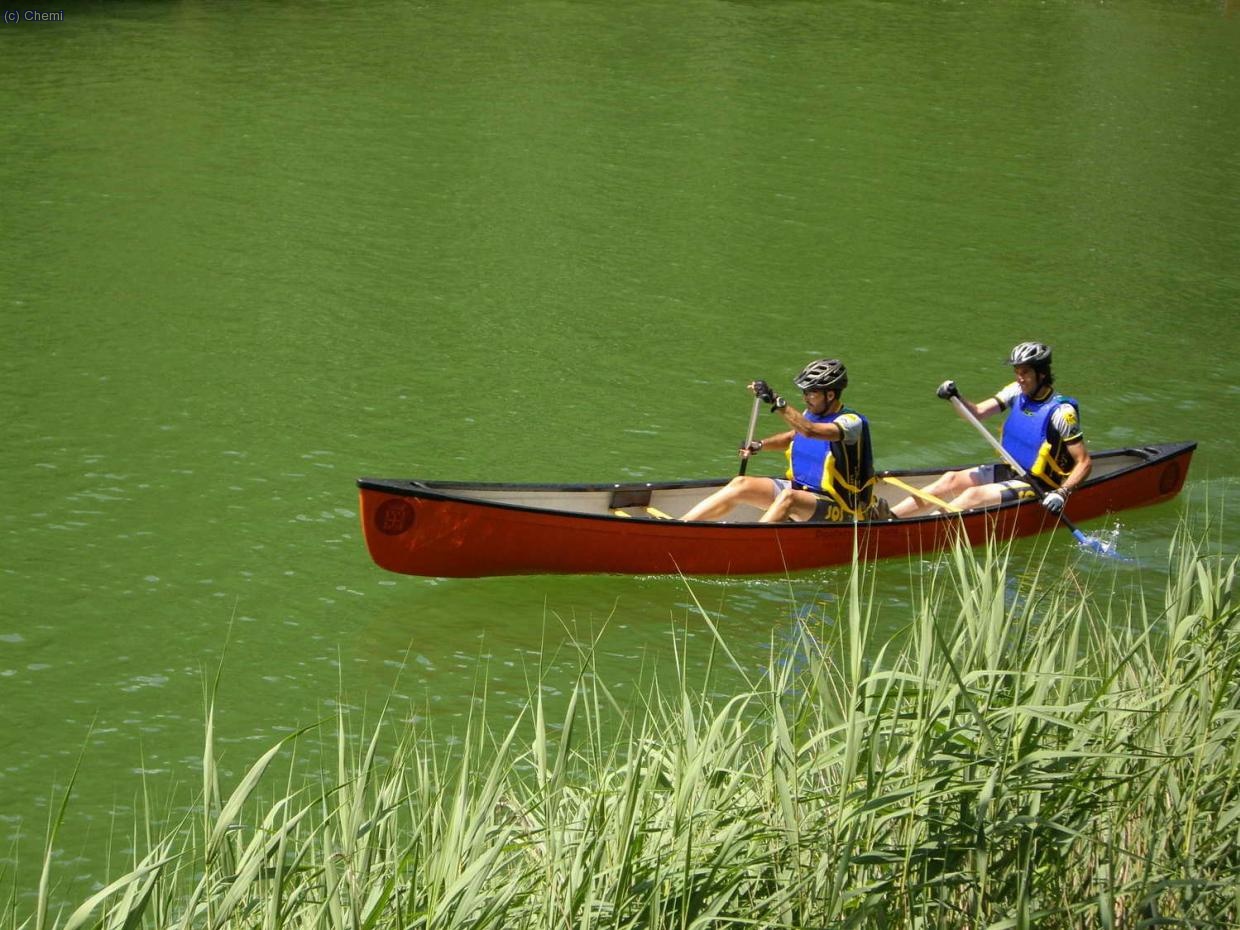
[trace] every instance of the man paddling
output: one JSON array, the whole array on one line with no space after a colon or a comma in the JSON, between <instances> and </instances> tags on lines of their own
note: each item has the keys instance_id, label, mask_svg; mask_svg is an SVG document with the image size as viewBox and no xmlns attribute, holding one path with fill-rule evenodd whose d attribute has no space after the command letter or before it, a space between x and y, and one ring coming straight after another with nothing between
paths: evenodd
<instances>
[{"instance_id":1,"label":"man paddling","mask_svg":"<svg viewBox=\"0 0 1240 930\"><path fill-rule=\"evenodd\" d=\"M755 396L776 412L790 429L751 443L739 451L743 459L762 451L783 451L789 463L784 478L740 476L692 508L682 519L689 521L719 520L741 503L764 509L760 522L799 521L849 522L870 517L875 499L873 495L874 468L868 421L864 416L843 406L840 397L848 383L846 368L838 359L819 359L809 364L793 380L804 396L805 410L801 412L792 407L764 381L754 381L748 386Z\"/></svg>"},{"instance_id":2,"label":"man paddling","mask_svg":"<svg viewBox=\"0 0 1240 930\"><path fill-rule=\"evenodd\" d=\"M1041 502L1051 513L1060 514L1070 494L1089 476L1092 466L1079 421L1077 400L1055 392L1051 366L1052 348L1040 342L1023 342L1013 348L1006 363L1013 367L1016 380L977 405L962 398L954 381L945 381L936 391L941 399L958 398L971 414L980 420L1004 410L1009 410L1002 432L1002 446L1045 492ZM913 517L938 506L929 497L963 510L1034 498L1039 495L1027 480L1021 480L1005 462L946 473L924 489L921 496L910 496L892 507L893 517Z\"/></svg>"}]
</instances>

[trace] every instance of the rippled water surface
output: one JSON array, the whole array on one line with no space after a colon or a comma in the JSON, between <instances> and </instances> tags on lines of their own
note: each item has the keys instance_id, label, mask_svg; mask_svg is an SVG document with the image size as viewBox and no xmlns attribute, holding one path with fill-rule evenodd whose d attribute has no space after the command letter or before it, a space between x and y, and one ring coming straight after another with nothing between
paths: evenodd
<instances>
[{"instance_id":1,"label":"rippled water surface","mask_svg":"<svg viewBox=\"0 0 1240 930\"><path fill-rule=\"evenodd\" d=\"M1240 18L1222 2L1086 2L534 3L72 3L61 21L0 27L0 285L3 503L0 533L0 867L17 867L31 889L50 805L81 755L83 768L58 856L58 880L68 889L100 879L114 816L123 827L147 776L155 792L189 803L200 774L204 686L222 665L217 724L226 771L237 773L278 737L347 706L374 708L394 693L453 731L485 683L491 712L504 720L538 687L553 696L571 687L580 644L598 640L598 675L630 694L683 636L696 669L711 643L695 595L754 674L804 616L835 618L847 571L742 581L607 577L435 580L386 575L368 562L356 521L356 476L577 482L726 475L749 414L744 382L761 376L791 391L791 375L813 356L840 354L851 369L850 402L871 416L880 466L956 465L989 454L932 394L946 376L977 397L1003 384L1006 349L1027 337L1054 343L1059 385L1080 398L1092 448L1193 438L1201 442L1185 499L1120 517L1117 542L1140 561L1117 576L1120 587L1156 590L1186 499L1214 517L1214 543L1236 552L1236 418L1240 410ZM896 560L875 570L874 597L892 633L928 566ZM1080 570L1068 539L1048 537L1017 546L1017 563Z\"/></svg>"}]
</instances>

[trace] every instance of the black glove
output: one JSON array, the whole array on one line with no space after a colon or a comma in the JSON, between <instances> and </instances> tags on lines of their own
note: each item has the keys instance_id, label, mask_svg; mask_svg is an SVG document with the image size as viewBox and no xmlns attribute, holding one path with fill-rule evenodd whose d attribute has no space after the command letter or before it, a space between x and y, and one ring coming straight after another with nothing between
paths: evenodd
<instances>
[{"instance_id":1,"label":"black glove","mask_svg":"<svg viewBox=\"0 0 1240 930\"><path fill-rule=\"evenodd\" d=\"M1041 501L1042 505L1050 512L1057 515L1061 513L1066 502L1066 494L1060 490L1055 490L1045 495Z\"/></svg>"},{"instance_id":2,"label":"black glove","mask_svg":"<svg viewBox=\"0 0 1240 930\"><path fill-rule=\"evenodd\" d=\"M947 380L938 387L936 392L938 397L945 400L948 400L953 397L960 397L959 392L955 383L953 380Z\"/></svg>"},{"instance_id":3,"label":"black glove","mask_svg":"<svg viewBox=\"0 0 1240 930\"><path fill-rule=\"evenodd\" d=\"M740 447L739 452L743 455L752 455L762 450L763 446L763 442L760 440L752 440L745 446Z\"/></svg>"},{"instance_id":4,"label":"black glove","mask_svg":"<svg viewBox=\"0 0 1240 930\"><path fill-rule=\"evenodd\" d=\"M765 380L756 380L751 384L751 389L756 397L764 403L770 404L774 402L775 394Z\"/></svg>"},{"instance_id":5,"label":"black glove","mask_svg":"<svg viewBox=\"0 0 1240 930\"><path fill-rule=\"evenodd\" d=\"M786 400L781 396L777 394L774 394L769 401L772 405L769 412L775 413L783 409L787 406Z\"/></svg>"}]
</instances>

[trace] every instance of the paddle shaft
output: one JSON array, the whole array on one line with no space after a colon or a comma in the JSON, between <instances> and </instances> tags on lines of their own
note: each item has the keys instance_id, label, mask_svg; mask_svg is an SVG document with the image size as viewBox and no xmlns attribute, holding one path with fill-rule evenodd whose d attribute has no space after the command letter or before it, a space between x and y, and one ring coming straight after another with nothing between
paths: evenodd
<instances>
[{"instance_id":1,"label":"paddle shaft","mask_svg":"<svg viewBox=\"0 0 1240 930\"><path fill-rule=\"evenodd\" d=\"M979 432L993 447L1010 467L1022 478L1027 480L1040 499L1043 495L1034 480L1030 479L1025 469L1020 466L1012 456L968 408L958 396L951 396L951 402L959 414L976 428ZM1060 521L1082 544L1087 544L1085 534L1061 512L1056 515Z\"/></svg>"},{"instance_id":2,"label":"paddle shaft","mask_svg":"<svg viewBox=\"0 0 1240 930\"><path fill-rule=\"evenodd\" d=\"M749 446L753 439L754 435L761 402L759 398L755 396L749 422L747 435L743 447L748 453ZM746 472L750 454L747 454L741 457L738 474L743 476Z\"/></svg>"}]
</instances>

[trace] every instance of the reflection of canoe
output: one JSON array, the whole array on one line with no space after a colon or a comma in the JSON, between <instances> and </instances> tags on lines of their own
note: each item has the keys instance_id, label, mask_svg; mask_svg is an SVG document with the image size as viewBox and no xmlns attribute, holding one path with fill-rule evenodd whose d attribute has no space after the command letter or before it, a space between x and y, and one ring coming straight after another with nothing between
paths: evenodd
<instances>
[{"instance_id":1,"label":"reflection of canoe","mask_svg":"<svg viewBox=\"0 0 1240 930\"><path fill-rule=\"evenodd\" d=\"M489 484L360 478L360 514L368 549L377 565L395 572L420 576L464 577L532 573L596 573L733 575L779 573L850 562L855 546L863 559L933 551L949 544L962 527L973 544L993 533L1000 538L1035 534L1052 528L1056 522L1037 502L1015 502L990 509L852 524L797 523L757 524L758 510L738 507L726 523L685 523L674 519L728 480L631 484L549 485ZM1171 499L1181 490L1196 443L1185 442L1095 453L1091 478L1070 497L1066 515L1076 521ZM943 472L886 471L877 489L891 503L930 482Z\"/></svg>"}]
</instances>

